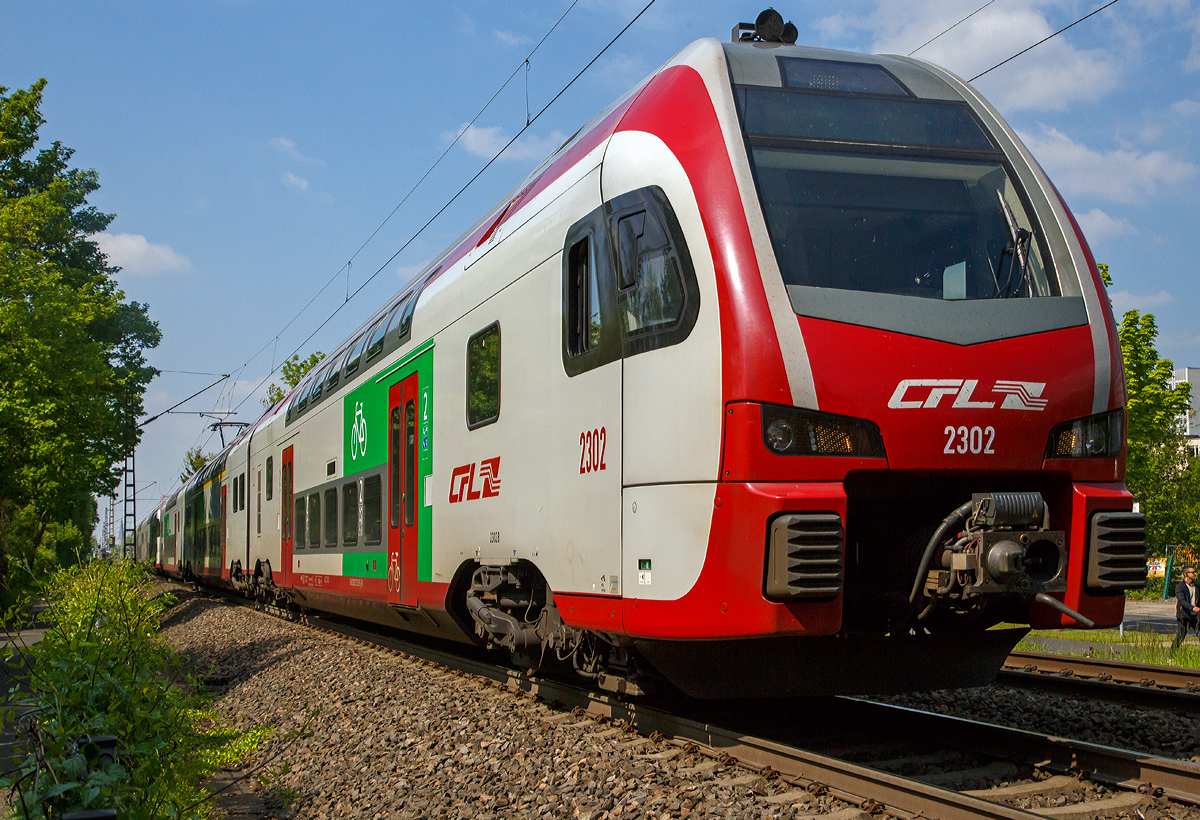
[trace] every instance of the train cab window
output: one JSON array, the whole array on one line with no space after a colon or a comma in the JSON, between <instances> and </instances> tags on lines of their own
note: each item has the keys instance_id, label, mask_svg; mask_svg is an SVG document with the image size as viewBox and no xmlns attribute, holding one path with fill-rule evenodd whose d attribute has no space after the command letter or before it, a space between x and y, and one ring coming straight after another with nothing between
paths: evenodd
<instances>
[{"instance_id":1,"label":"train cab window","mask_svg":"<svg viewBox=\"0 0 1200 820\"><path fill-rule=\"evenodd\" d=\"M268 457L266 461L266 498L269 502L273 497L273 457Z\"/></svg>"},{"instance_id":2,"label":"train cab window","mask_svg":"<svg viewBox=\"0 0 1200 820\"><path fill-rule=\"evenodd\" d=\"M494 422L498 419L500 408L500 327L497 321L471 336L467 346L467 427L472 430Z\"/></svg>"},{"instance_id":3,"label":"train cab window","mask_svg":"<svg viewBox=\"0 0 1200 820\"><path fill-rule=\"evenodd\" d=\"M294 533L293 546L298 549L303 548L305 544L306 526L306 500L304 496L299 496L294 499Z\"/></svg>"},{"instance_id":4,"label":"train cab window","mask_svg":"<svg viewBox=\"0 0 1200 820\"><path fill-rule=\"evenodd\" d=\"M363 484L363 527L364 545L376 545L382 542L382 477L377 474L365 478Z\"/></svg>"},{"instance_id":5,"label":"train cab window","mask_svg":"<svg viewBox=\"0 0 1200 820\"><path fill-rule=\"evenodd\" d=\"M568 255L568 350L574 356L596 348L601 342L601 317L598 274L593 236L586 236L571 246Z\"/></svg>"},{"instance_id":6,"label":"train cab window","mask_svg":"<svg viewBox=\"0 0 1200 820\"><path fill-rule=\"evenodd\" d=\"M342 539L343 545L357 545L359 524L359 502L358 481L353 481L343 485L342 492Z\"/></svg>"},{"instance_id":7,"label":"train cab window","mask_svg":"<svg viewBox=\"0 0 1200 820\"><path fill-rule=\"evenodd\" d=\"M384 338L387 327L387 321L386 317L377 322L368 335L368 341L365 347L365 357L367 362L371 361L376 358L383 352L384 346Z\"/></svg>"},{"instance_id":8,"label":"train cab window","mask_svg":"<svg viewBox=\"0 0 1200 820\"><path fill-rule=\"evenodd\" d=\"M674 325L681 315L685 299L678 259L662 226L653 213L641 211L619 218L617 225L618 257L620 274L619 309L623 330L627 337L654 332Z\"/></svg>"},{"instance_id":9,"label":"train cab window","mask_svg":"<svg viewBox=\"0 0 1200 820\"><path fill-rule=\"evenodd\" d=\"M321 530L322 520L320 512L321 510L321 497L319 493L313 493L308 496L307 527L308 532L307 543L313 547L319 547L321 543Z\"/></svg>"},{"instance_id":10,"label":"train cab window","mask_svg":"<svg viewBox=\"0 0 1200 820\"><path fill-rule=\"evenodd\" d=\"M336 488L329 488L324 491L324 547L337 547L338 501Z\"/></svg>"}]
</instances>

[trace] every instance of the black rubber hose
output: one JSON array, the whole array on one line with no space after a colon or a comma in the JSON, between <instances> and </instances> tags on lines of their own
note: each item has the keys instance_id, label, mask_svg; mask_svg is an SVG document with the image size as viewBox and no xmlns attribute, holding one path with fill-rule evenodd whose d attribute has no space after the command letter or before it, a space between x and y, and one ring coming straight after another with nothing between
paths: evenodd
<instances>
[{"instance_id":1,"label":"black rubber hose","mask_svg":"<svg viewBox=\"0 0 1200 820\"><path fill-rule=\"evenodd\" d=\"M973 510L975 502L973 500L964 503L943 520L929 541L922 557L909 599L910 603L915 603L920 589L927 574L935 553L937 549L946 538L965 518Z\"/></svg>"}]
</instances>

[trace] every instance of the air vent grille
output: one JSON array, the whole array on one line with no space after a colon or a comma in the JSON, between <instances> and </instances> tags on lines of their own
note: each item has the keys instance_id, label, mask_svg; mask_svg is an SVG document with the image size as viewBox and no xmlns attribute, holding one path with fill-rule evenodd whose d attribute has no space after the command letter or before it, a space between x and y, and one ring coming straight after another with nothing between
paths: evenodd
<instances>
[{"instance_id":1,"label":"air vent grille","mask_svg":"<svg viewBox=\"0 0 1200 820\"><path fill-rule=\"evenodd\" d=\"M1098 512L1091 518L1087 575L1087 585L1091 590L1112 592L1144 588L1147 576L1146 553L1146 520L1144 514L1129 512Z\"/></svg>"},{"instance_id":2,"label":"air vent grille","mask_svg":"<svg viewBox=\"0 0 1200 820\"><path fill-rule=\"evenodd\" d=\"M840 515L830 512L787 513L774 519L770 527L769 551L765 590L767 597L772 600L830 600L841 593L843 581L843 553L844 531Z\"/></svg>"}]
</instances>

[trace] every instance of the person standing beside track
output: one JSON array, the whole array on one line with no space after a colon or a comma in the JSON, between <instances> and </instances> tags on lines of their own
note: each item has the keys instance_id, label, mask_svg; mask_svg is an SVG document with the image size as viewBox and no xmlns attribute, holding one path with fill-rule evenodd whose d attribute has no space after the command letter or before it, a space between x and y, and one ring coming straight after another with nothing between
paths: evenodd
<instances>
[{"instance_id":1,"label":"person standing beside track","mask_svg":"<svg viewBox=\"0 0 1200 820\"><path fill-rule=\"evenodd\" d=\"M1175 596L1177 600L1176 616L1178 623L1178 630L1177 635L1172 645L1172 650L1179 648L1186 637L1189 629L1197 632L1200 639L1200 607L1197 600L1197 589L1195 584L1196 570L1195 566L1186 566L1183 571L1183 579L1176 585Z\"/></svg>"}]
</instances>

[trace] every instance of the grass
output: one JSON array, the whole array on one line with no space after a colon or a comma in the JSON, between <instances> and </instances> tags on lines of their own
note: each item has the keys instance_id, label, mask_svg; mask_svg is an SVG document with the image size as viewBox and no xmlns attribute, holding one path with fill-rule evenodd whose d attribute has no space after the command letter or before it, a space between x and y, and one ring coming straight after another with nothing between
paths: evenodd
<instances>
[{"instance_id":1,"label":"grass","mask_svg":"<svg viewBox=\"0 0 1200 820\"><path fill-rule=\"evenodd\" d=\"M1108 642L1094 641L1089 646L1081 645L1074 649L1051 648L1038 637L1058 637L1054 631L1040 631L1037 637L1032 632L1017 645L1017 650L1081 657L1193 669L1200 669L1200 644L1191 635L1178 650L1171 651L1171 638L1153 633L1127 631L1123 639ZM1073 632L1091 632L1086 630L1069 630ZM1112 632L1116 630L1097 630Z\"/></svg>"}]
</instances>

